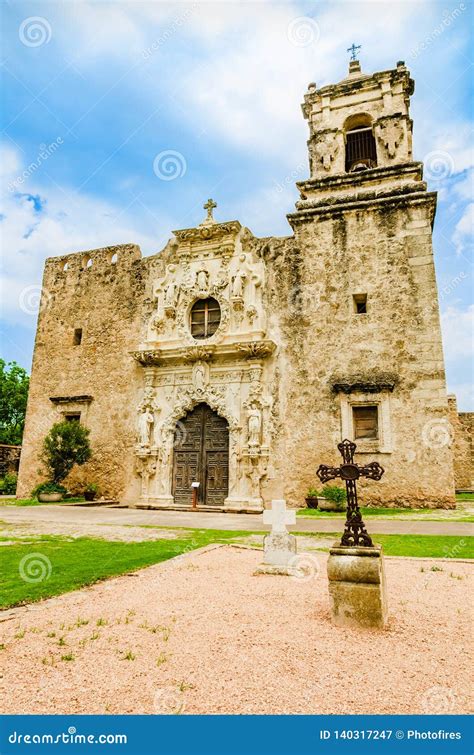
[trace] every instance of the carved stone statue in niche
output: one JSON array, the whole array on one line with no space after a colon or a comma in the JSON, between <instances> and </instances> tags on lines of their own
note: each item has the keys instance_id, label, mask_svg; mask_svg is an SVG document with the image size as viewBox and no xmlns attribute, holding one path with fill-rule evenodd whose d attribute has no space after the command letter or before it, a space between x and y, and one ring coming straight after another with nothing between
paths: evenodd
<instances>
[{"instance_id":1,"label":"carved stone statue in niche","mask_svg":"<svg viewBox=\"0 0 474 755\"><path fill-rule=\"evenodd\" d=\"M245 284L247 277L247 272L243 269L238 269L236 273L233 278L232 285L232 297L235 299L242 299L244 294L244 290Z\"/></svg>"},{"instance_id":2,"label":"carved stone statue in niche","mask_svg":"<svg viewBox=\"0 0 474 755\"><path fill-rule=\"evenodd\" d=\"M208 291L208 280L209 276L207 270L204 268L200 268L197 273L196 280L197 286L199 291L203 293Z\"/></svg>"},{"instance_id":3,"label":"carved stone statue in niche","mask_svg":"<svg viewBox=\"0 0 474 755\"><path fill-rule=\"evenodd\" d=\"M144 406L138 418L138 440L141 447L149 447L153 425L154 425L154 417L148 406Z\"/></svg>"},{"instance_id":4,"label":"carved stone statue in niche","mask_svg":"<svg viewBox=\"0 0 474 755\"><path fill-rule=\"evenodd\" d=\"M262 414L256 403L253 401L248 411L248 442L249 448L256 448L260 446L261 431L262 425Z\"/></svg>"},{"instance_id":5,"label":"carved stone statue in niche","mask_svg":"<svg viewBox=\"0 0 474 755\"><path fill-rule=\"evenodd\" d=\"M174 307L176 306L179 288L178 284L172 279L166 288L164 302L166 307Z\"/></svg>"},{"instance_id":6,"label":"carved stone statue in niche","mask_svg":"<svg viewBox=\"0 0 474 755\"><path fill-rule=\"evenodd\" d=\"M193 366L192 378L192 382L194 387L197 392L203 392L206 387L208 382L207 367L204 363L198 362Z\"/></svg>"}]
</instances>

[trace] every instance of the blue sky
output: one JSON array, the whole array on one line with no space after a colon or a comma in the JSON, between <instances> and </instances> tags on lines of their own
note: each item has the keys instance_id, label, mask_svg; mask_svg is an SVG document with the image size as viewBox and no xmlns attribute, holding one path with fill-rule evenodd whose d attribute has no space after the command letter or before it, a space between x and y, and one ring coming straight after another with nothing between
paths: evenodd
<instances>
[{"instance_id":1,"label":"blue sky","mask_svg":"<svg viewBox=\"0 0 474 755\"><path fill-rule=\"evenodd\" d=\"M3 2L2 111L2 270L2 356L30 368L42 267L46 257L118 243L138 242L146 255L161 250L174 229L197 224L203 217L202 203L211 195L218 201L217 219L238 219L258 236L291 234L286 218L298 196L294 183L307 177L307 127L299 108L309 81L320 86L340 80L347 74L347 48L354 41L362 46L360 58L364 72L390 68L404 59L417 83L412 103L415 159L423 160L430 189L439 191L434 240L449 391L456 392L460 409L473 410L472 379L472 147L472 5L468 2L311 2L109 2L89 1ZM171 151L176 154L163 163L157 155Z\"/></svg>"}]
</instances>

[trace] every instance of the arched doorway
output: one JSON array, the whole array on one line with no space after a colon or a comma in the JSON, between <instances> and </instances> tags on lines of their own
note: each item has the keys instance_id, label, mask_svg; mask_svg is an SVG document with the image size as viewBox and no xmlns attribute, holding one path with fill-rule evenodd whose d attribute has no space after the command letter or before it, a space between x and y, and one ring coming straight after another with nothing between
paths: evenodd
<instances>
[{"instance_id":1,"label":"arched doorway","mask_svg":"<svg viewBox=\"0 0 474 755\"><path fill-rule=\"evenodd\" d=\"M190 505L192 500L192 482L199 482L198 501L200 505L215 506L222 506L228 494L229 460L229 430L227 421L210 408L206 403L200 403L176 424L174 439L173 488L174 503Z\"/></svg>"}]
</instances>

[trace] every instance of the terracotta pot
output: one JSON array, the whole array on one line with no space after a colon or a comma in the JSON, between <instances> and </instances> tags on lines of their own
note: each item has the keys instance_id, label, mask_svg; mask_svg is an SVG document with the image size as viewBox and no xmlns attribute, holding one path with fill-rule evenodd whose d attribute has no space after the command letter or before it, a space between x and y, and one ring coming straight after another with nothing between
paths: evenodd
<instances>
[{"instance_id":1,"label":"terracotta pot","mask_svg":"<svg viewBox=\"0 0 474 755\"><path fill-rule=\"evenodd\" d=\"M92 501L95 499L96 495L96 491L85 491L84 493L84 497L86 501Z\"/></svg>"},{"instance_id":2,"label":"terracotta pot","mask_svg":"<svg viewBox=\"0 0 474 755\"><path fill-rule=\"evenodd\" d=\"M43 502L60 502L63 498L63 494L59 492L54 492L50 493L38 493L38 501Z\"/></svg>"},{"instance_id":3,"label":"terracotta pot","mask_svg":"<svg viewBox=\"0 0 474 755\"><path fill-rule=\"evenodd\" d=\"M318 507L318 498L316 497L306 497L305 500L307 508L313 509L317 509Z\"/></svg>"}]
</instances>

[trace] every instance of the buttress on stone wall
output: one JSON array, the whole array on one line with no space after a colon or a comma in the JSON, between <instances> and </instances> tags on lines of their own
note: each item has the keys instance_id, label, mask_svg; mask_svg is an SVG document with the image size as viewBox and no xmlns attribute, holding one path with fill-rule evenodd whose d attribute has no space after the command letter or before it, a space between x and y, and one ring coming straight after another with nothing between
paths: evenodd
<instances>
[{"instance_id":1,"label":"buttress on stone wall","mask_svg":"<svg viewBox=\"0 0 474 755\"><path fill-rule=\"evenodd\" d=\"M56 420L79 413L89 428L94 457L84 466L73 471L67 482L72 490L91 480L99 483L103 493L133 505L165 507L174 505L172 483L177 424L198 404L206 403L227 421L229 430L229 487L223 507L228 510L259 510L273 498L285 498L290 506L302 506L308 487L318 485L315 471L320 463L339 464L338 441L355 436L354 408L376 407L378 437L356 439L358 463L376 460L386 469L381 482L360 482L360 496L364 503L392 506L454 507L453 440L446 389L431 235L437 199L422 180L422 163L413 162L408 104L414 85L403 62L395 69L366 76L352 63L349 76L339 84L319 90L311 83L302 110L309 123L310 178L298 184L301 197L289 219L294 235L283 238L257 238L237 221L217 222L210 211L199 227L178 230L162 252L142 259L139 247L129 244L46 260L19 481L19 495L26 495L45 474L38 471L41 440ZM354 124L370 130L377 150L376 164L350 173L344 169L345 139ZM190 332L190 311L196 300L217 299L222 314L218 330L209 338L197 341ZM366 296L366 312L357 312L356 301ZM77 330L82 329L81 344L74 343Z\"/></svg>"}]
</instances>

